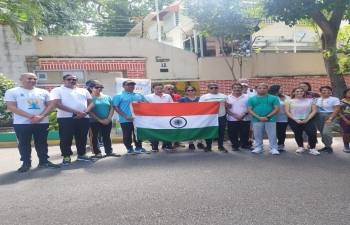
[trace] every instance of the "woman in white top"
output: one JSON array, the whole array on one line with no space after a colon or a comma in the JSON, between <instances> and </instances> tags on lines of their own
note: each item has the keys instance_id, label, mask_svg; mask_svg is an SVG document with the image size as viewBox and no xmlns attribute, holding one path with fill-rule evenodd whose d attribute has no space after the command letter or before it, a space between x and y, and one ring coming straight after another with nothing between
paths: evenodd
<instances>
[{"instance_id":1,"label":"woman in white top","mask_svg":"<svg viewBox=\"0 0 350 225\"><path fill-rule=\"evenodd\" d=\"M276 115L276 129L278 144L278 151L284 151L284 145L286 137L286 131L288 124L288 118L284 110L284 102L289 99L291 97L283 95L284 91L283 86L279 85L280 84L275 84L270 87L268 91L268 94L276 96L279 100L280 102L280 110Z\"/></svg>"},{"instance_id":2,"label":"woman in white top","mask_svg":"<svg viewBox=\"0 0 350 225\"><path fill-rule=\"evenodd\" d=\"M329 86L321 86L319 90L321 94L321 97L315 99L315 103L317 107L317 112L315 117L315 121L317 128L320 132L322 136L322 141L324 144L326 146L318 151L324 151L329 154L333 153L333 150L331 146L333 141L332 132L337 119L336 117L340 110L340 101L337 97L332 97L332 88Z\"/></svg>"},{"instance_id":3,"label":"woman in white top","mask_svg":"<svg viewBox=\"0 0 350 225\"><path fill-rule=\"evenodd\" d=\"M288 117L288 122L291 129L293 130L295 139L298 145L298 150L297 148L296 153L300 153L304 152L303 139L303 131L309 136L310 154L317 155L321 154L315 149L317 139L316 132L316 128L314 122L314 117L316 113L316 107L312 99L306 98L306 93L302 87L298 87L293 89L291 95L291 99L286 101L284 107L285 112Z\"/></svg>"}]
</instances>

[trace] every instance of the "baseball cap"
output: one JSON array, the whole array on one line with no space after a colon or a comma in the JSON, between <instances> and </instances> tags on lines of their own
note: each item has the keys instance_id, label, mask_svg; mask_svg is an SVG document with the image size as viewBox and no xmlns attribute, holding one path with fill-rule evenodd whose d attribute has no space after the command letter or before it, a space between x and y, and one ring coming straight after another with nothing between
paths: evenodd
<instances>
[{"instance_id":1,"label":"baseball cap","mask_svg":"<svg viewBox=\"0 0 350 225\"><path fill-rule=\"evenodd\" d=\"M131 84L137 84L133 81L131 80L127 80L123 82L122 85Z\"/></svg>"},{"instance_id":2,"label":"baseball cap","mask_svg":"<svg viewBox=\"0 0 350 225\"><path fill-rule=\"evenodd\" d=\"M248 84L246 83L241 83L242 86L248 86Z\"/></svg>"}]
</instances>

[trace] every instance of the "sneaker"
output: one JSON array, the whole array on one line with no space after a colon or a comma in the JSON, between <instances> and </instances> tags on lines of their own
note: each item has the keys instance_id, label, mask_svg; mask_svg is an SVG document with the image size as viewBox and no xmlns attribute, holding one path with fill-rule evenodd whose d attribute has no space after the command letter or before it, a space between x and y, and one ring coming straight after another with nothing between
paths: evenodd
<instances>
[{"instance_id":1,"label":"sneaker","mask_svg":"<svg viewBox=\"0 0 350 225\"><path fill-rule=\"evenodd\" d=\"M109 156L117 157L121 157L121 154L115 153L106 153L107 158Z\"/></svg>"},{"instance_id":2,"label":"sneaker","mask_svg":"<svg viewBox=\"0 0 350 225\"><path fill-rule=\"evenodd\" d=\"M172 147L166 146L162 146L162 149L166 151L173 151L174 149Z\"/></svg>"},{"instance_id":3,"label":"sneaker","mask_svg":"<svg viewBox=\"0 0 350 225\"><path fill-rule=\"evenodd\" d=\"M98 143L100 147L103 147L104 146L103 142L100 142Z\"/></svg>"},{"instance_id":4,"label":"sneaker","mask_svg":"<svg viewBox=\"0 0 350 225\"><path fill-rule=\"evenodd\" d=\"M149 154L151 153L143 148L135 148L135 151L134 152L138 154Z\"/></svg>"},{"instance_id":5,"label":"sneaker","mask_svg":"<svg viewBox=\"0 0 350 225\"><path fill-rule=\"evenodd\" d=\"M26 172L32 168L31 165L32 164L23 164L18 170L18 172L23 173L21 172Z\"/></svg>"},{"instance_id":6,"label":"sneaker","mask_svg":"<svg viewBox=\"0 0 350 225\"><path fill-rule=\"evenodd\" d=\"M94 157L97 158L103 158L103 157L101 153L97 153L97 155L96 153Z\"/></svg>"},{"instance_id":7,"label":"sneaker","mask_svg":"<svg viewBox=\"0 0 350 225\"><path fill-rule=\"evenodd\" d=\"M232 146L232 151L239 151L240 150L239 147L236 147Z\"/></svg>"},{"instance_id":8,"label":"sneaker","mask_svg":"<svg viewBox=\"0 0 350 225\"><path fill-rule=\"evenodd\" d=\"M320 155L320 151L319 153L316 149L310 149L309 153L313 155Z\"/></svg>"},{"instance_id":9,"label":"sneaker","mask_svg":"<svg viewBox=\"0 0 350 225\"><path fill-rule=\"evenodd\" d=\"M198 143L197 146L198 149L205 149L205 148L204 144L200 143Z\"/></svg>"},{"instance_id":10,"label":"sneaker","mask_svg":"<svg viewBox=\"0 0 350 225\"><path fill-rule=\"evenodd\" d=\"M254 149L252 147L248 146L242 146L241 149L244 150L253 151Z\"/></svg>"},{"instance_id":11,"label":"sneaker","mask_svg":"<svg viewBox=\"0 0 350 225\"><path fill-rule=\"evenodd\" d=\"M152 150L150 151L154 152L158 152L159 150L158 145L156 146L150 145L152 146Z\"/></svg>"},{"instance_id":12,"label":"sneaker","mask_svg":"<svg viewBox=\"0 0 350 225\"><path fill-rule=\"evenodd\" d=\"M317 150L320 151L327 151L327 147L323 147L323 148Z\"/></svg>"},{"instance_id":13,"label":"sneaker","mask_svg":"<svg viewBox=\"0 0 350 225\"><path fill-rule=\"evenodd\" d=\"M62 165L70 165L71 164L71 160L70 156L66 156L63 158Z\"/></svg>"},{"instance_id":14,"label":"sneaker","mask_svg":"<svg viewBox=\"0 0 350 225\"><path fill-rule=\"evenodd\" d=\"M278 145L278 151L285 151L284 146L285 145Z\"/></svg>"},{"instance_id":15,"label":"sneaker","mask_svg":"<svg viewBox=\"0 0 350 225\"><path fill-rule=\"evenodd\" d=\"M325 153L330 154L334 153L333 152L333 151L332 147L326 147L326 149Z\"/></svg>"},{"instance_id":16,"label":"sneaker","mask_svg":"<svg viewBox=\"0 0 350 225\"><path fill-rule=\"evenodd\" d=\"M277 149L273 148L270 148L270 153L273 155L280 155L280 153Z\"/></svg>"},{"instance_id":17,"label":"sneaker","mask_svg":"<svg viewBox=\"0 0 350 225\"><path fill-rule=\"evenodd\" d=\"M298 150L297 148L295 152L297 153L301 153L305 152L305 149L303 147L299 147Z\"/></svg>"},{"instance_id":18,"label":"sneaker","mask_svg":"<svg viewBox=\"0 0 350 225\"><path fill-rule=\"evenodd\" d=\"M346 153L350 153L350 149L344 149L343 151Z\"/></svg>"},{"instance_id":19,"label":"sneaker","mask_svg":"<svg viewBox=\"0 0 350 225\"><path fill-rule=\"evenodd\" d=\"M212 151L211 146L207 146L204 148L204 152L211 152Z\"/></svg>"},{"instance_id":20,"label":"sneaker","mask_svg":"<svg viewBox=\"0 0 350 225\"><path fill-rule=\"evenodd\" d=\"M62 167L58 164L53 164L52 162L48 161L46 162L40 163L38 164L38 168L59 168Z\"/></svg>"},{"instance_id":21,"label":"sneaker","mask_svg":"<svg viewBox=\"0 0 350 225\"><path fill-rule=\"evenodd\" d=\"M174 142L174 147L185 147L185 145L184 145L180 142Z\"/></svg>"},{"instance_id":22,"label":"sneaker","mask_svg":"<svg viewBox=\"0 0 350 225\"><path fill-rule=\"evenodd\" d=\"M81 161L94 162L94 159L85 154L84 155L80 155L77 157L77 161Z\"/></svg>"},{"instance_id":23,"label":"sneaker","mask_svg":"<svg viewBox=\"0 0 350 225\"><path fill-rule=\"evenodd\" d=\"M130 155L135 155L135 153L133 149L131 148L129 149L127 149L127 154Z\"/></svg>"},{"instance_id":24,"label":"sneaker","mask_svg":"<svg viewBox=\"0 0 350 225\"><path fill-rule=\"evenodd\" d=\"M228 153L227 149L226 149L222 146L223 147L218 147L218 151L224 153Z\"/></svg>"},{"instance_id":25,"label":"sneaker","mask_svg":"<svg viewBox=\"0 0 350 225\"><path fill-rule=\"evenodd\" d=\"M195 150L196 148L194 144L189 144L189 147L188 148L192 150Z\"/></svg>"},{"instance_id":26,"label":"sneaker","mask_svg":"<svg viewBox=\"0 0 350 225\"><path fill-rule=\"evenodd\" d=\"M264 149L262 148L255 148L252 152L252 153L256 153L256 154L264 152Z\"/></svg>"}]
</instances>

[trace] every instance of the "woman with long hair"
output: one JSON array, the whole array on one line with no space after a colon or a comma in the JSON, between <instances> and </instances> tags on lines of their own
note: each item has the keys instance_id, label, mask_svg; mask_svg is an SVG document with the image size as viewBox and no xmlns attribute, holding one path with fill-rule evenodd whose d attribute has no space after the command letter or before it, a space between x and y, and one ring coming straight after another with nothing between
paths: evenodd
<instances>
[{"instance_id":1,"label":"woman with long hair","mask_svg":"<svg viewBox=\"0 0 350 225\"><path fill-rule=\"evenodd\" d=\"M197 90L195 87L191 86L187 86L184 91L185 91L186 96L181 98L180 98L179 102L181 103L188 102L198 102L200 97L195 95ZM203 143L202 144L203 140L197 140L197 148L202 149L206 148L205 147ZM194 141L188 141L189 145L189 149L190 149L194 150L195 148Z\"/></svg>"},{"instance_id":2,"label":"woman with long hair","mask_svg":"<svg viewBox=\"0 0 350 225\"><path fill-rule=\"evenodd\" d=\"M284 107L285 101L290 99L290 97L283 94L284 92L283 86L282 86L278 84L274 84L269 88L268 93L268 94L276 96L279 99L280 103L280 110L276 115L276 129L278 144L278 151L284 151L284 145L286 137L286 131L288 124L288 118L284 110Z\"/></svg>"},{"instance_id":3,"label":"woman with long hair","mask_svg":"<svg viewBox=\"0 0 350 225\"><path fill-rule=\"evenodd\" d=\"M311 86L309 82L300 82L299 85L299 87L303 88L303 90L304 90L306 94L306 98L313 99L320 97L321 96L317 93L312 91L312 90Z\"/></svg>"},{"instance_id":4,"label":"woman with long hair","mask_svg":"<svg viewBox=\"0 0 350 225\"><path fill-rule=\"evenodd\" d=\"M318 129L322 136L322 142L326 146L318 151L324 151L329 154L333 153L332 145L333 139L332 133L334 126L337 121L336 117L340 110L340 101L337 97L332 97L332 88L329 86L320 86L319 90L321 94L321 97L315 99L315 103L317 107L317 112L315 118L315 122Z\"/></svg>"},{"instance_id":5,"label":"woman with long hair","mask_svg":"<svg viewBox=\"0 0 350 225\"><path fill-rule=\"evenodd\" d=\"M308 135L309 139L310 149L310 154L315 155L321 154L315 149L317 140L316 129L314 122L314 117L316 113L316 106L312 99L306 98L306 94L303 88L299 87L293 89L291 95L291 99L286 101L284 107L285 112L288 117L288 123L290 127L294 133L295 139L298 145L298 149L296 149L296 153L300 153L304 152L303 139L302 135L304 131Z\"/></svg>"},{"instance_id":6,"label":"woman with long hair","mask_svg":"<svg viewBox=\"0 0 350 225\"><path fill-rule=\"evenodd\" d=\"M350 153L350 149L349 145L350 141L350 88L343 90L343 97L344 97L340 102L340 110L341 110L339 114L339 124L341 127L343 131L343 137L344 149L343 151L347 153Z\"/></svg>"},{"instance_id":7,"label":"woman with long hair","mask_svg":"<svg viewBox=\"0 0 350 225\"><path fill-rule=\"evenodd\" d=\"M89 133L92 144L92 151L95 155L96 158L102 158L100 147L98 143L98 134L100 130L102 134L102 139L106 156L120 156L120 154L112 153L113 151L111 144L111 140L110 135L112 127L112 121L111 121L114 111L111 97L107 95L101 93L104 87L102 84L97 81L92 81L87 89L92 92L91 93L95 106L91 111L89 115L90 115L90 129Z\"/></svg>"}]
</instances>

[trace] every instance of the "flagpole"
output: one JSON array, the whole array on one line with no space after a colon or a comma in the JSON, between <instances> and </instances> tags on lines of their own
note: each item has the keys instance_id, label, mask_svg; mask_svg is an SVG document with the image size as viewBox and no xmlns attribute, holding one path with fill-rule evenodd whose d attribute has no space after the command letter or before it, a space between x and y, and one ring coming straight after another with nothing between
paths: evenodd
<instances>
[{"instance_id":1,"label":"flagpole","mask_svg":"<svg viewBox=\"0 0 350 225\"><path fill-rule=\"evenodd\" d=\"M156 16L157 14L156 18L157 16L157 21L158 37L158 41L161 42L161 30L159 16L158 1L159 0L155 0Z\"/></svg>"}]
</instances>

